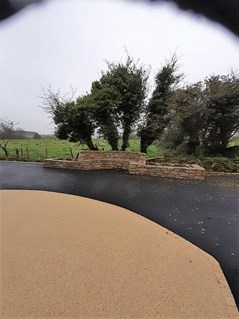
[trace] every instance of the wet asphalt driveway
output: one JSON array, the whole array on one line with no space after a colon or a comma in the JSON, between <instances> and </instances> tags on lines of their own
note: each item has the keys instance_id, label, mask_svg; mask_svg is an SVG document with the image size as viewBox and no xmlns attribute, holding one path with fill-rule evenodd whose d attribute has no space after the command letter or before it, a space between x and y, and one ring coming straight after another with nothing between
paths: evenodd
<instances>
[{"instance_id":1,"label":"wet asphalt driveway","mask_svg":"<svg viewBox=\"0 0 239 319\"><path fill-rule=\"evenodd\" d=\"M78 195L103 201L126 208L143 216L171 230L204 250L216 258L219 262L227 279L239 309L239 177L211 177L203 182L174 180L141 176L136 176L120 171L83 171L44 169L41 164L27 163L0 162L0 189L7 189L43 190Z\"/></svg>"}]
</instances>

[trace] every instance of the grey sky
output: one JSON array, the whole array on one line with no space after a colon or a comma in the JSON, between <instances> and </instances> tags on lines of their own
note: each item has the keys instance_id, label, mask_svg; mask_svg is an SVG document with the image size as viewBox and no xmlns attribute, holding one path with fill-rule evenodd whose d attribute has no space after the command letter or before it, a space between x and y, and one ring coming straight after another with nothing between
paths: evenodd
<instances>
[{"instance_id":1,"label":"grey sky","mask_svg":"<svg viewBox=\"0 0 239 319\"><path fill-rule=\"evenodd\" d=\"M186 74L185 81L192 82L197 81L210 74L226 74L232 67L238 70L239 62L239 43L237 39L221 27L202 18L197 18L177 10L173 6L165 5L151 5L138 1L108 0L52 0L43 5L30 7L12 18L0 24L0 87L1 117L5 116L15 122L19 122L19 127L41 133L53 132L53 125L47 115L38 107L41 103L42 88L51 85L54 90L59 89L64 93L69 91L70 86L77 88L77 95L83 94L90 89L91 82L100 77L100 71L105 68L105 59L116 61L124 56L124 47L127 47L129 54L141 60L144 64L152 66L152 77L164 61L175 51L180 58L181 71Z\"/></svg>"}]
</instances>

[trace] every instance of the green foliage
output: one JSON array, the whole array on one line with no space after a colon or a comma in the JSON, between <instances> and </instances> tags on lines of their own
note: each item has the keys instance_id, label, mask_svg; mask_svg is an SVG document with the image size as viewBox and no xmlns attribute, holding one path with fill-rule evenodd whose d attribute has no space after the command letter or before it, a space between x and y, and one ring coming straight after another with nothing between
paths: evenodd
<instances>
[{"instance_id":1,"label":"green foliage","mask_svg":"<svg viewBox=\"0 0 239 319\"><path fill-rule=\"evenodd\" d=\"M149 146L163 138L166 146L171 147L177 155L196 156L223 156L234 157L238 156L238 150L236 146L228 148L229 139L239 131L239 76L232 72L228 75L219 76L211 76L200 82L182 87L178 85L182 77L177 71L177 58L174 56L160 69L155 78L155 86L152 94L147 103L147 91L148 71L127 55L126 61L115 63L107 63L108 67L99 80L93 82L89 93L74 100L74 94L61 96L59 91L55 93L50 89L46 90L43 98L45 110L51 114L56 126L55 135L61 139L66 139L72 142L80 142L87 145L90 150L97 150L101 148L93 140L93 136L98 135L100 139L106 139L112 150L126 150L131 147L129 138L136 129L141 140L140 145L141 152L151 153Z\"/></svg>"},{"instance_id":2,"label":"green foliage","mask_svg":"<svg viewBox=\"0 0 239 319\"><path fill-rule=\"evenodd\" d=\"M175 136L173 142L173 146L177 148L179 152L185 151L185 154L191 155L200 152L200 134L202 133L202 129L205 122L205 118L207 111L205 104L202 83L198 82L183 89L179 89L175 92L173 100L173 120L171 124L171 130L173 135L175 130L179 135Z\"/></svg>"},{"instance_id":3,"label":"green foliage","mask_svg":"<svg viewBox=\"0 0 239 319\"><path fill-rule=\"evenodd\" d=\"M213 76L206 78L205 83L206 89L205 87L206 104L208 111L208 116L204 127L205 135L204 133L203 147L205 151L205 154L214 155L220 154L225 155L227 150L227 146L231 137L239 130L239 76L232 72L231 74L223 76Z\"/></svg>"},{"instance_id":4,"label":"green foliage","mask_svg":"<svg viewBox=\"0 0 239 319\"><path fill-rule=\"evenodd\" d=\"M171 113L170 108L172 95L181 77L181 75L176 74L177 68L177 59L174 55L171 60L168 62L160 69L155 78L155 88L146 108L146 119L145 123L139 132L141 139L141 152L147 152L148 146L152 144L155 140L160 138L164 130L167 126L171 118Z\"/></svg>"},{"instance_id":5,"label":"green foliage","mask_svg":"<svg viewBox=\"0 0 239 319\"><path fill-rule=\"evenodd\" d=\"M92 150L97 150L97 147L93 144L92 137L96 126L93 115L93 109L91 96L87 95L82 97L78 98L76 102L71 104L68 110L67 118L68 122L68 132L67 137L69 141L76 142L80 141L81 143L85 144Z\"/></svg>"},{"instance_id":6,"label":"green foliage","mask_svg":"<svg viewBox=\"0 0 239 319\"><path fill-rule=\"evenodd\" d=\"M95 128L95 123L93 118L92 105L92 98L88 95L78 98L76 102L73 101L74 91L70 97L66 95L62 97L59 91L53 92L50 87L47 91L44 91L43 101L44 105L43 109L51 115L53 119L56 126L55 133L56 137L60 139L67 139L72 142L76 142L77 141L87 145L92 151L97 149L92 141L92 136L94 132Z\"/></svg>"},{"instance_id":7,"label":"green foliage","mask_svg":"<svg viewBox=\"0 0 239 319\"><path fill-rule=\"evenodd\" d=\"M202 157L204 156L197 157L190 155L192 156L185 156L182 151L181 155L178 153L172 151L164 150L163 153L163 158L157 160L156 162L161 162L171 164L179 164L183 165L188 164L197 164L204 168L208 171L221 172L227 172L234 173L239 172L239 163L237 160L224 157Z\"/></svg>"},{"instance_id":8,"label":"green foliage","mask_svg":"<svg viewBox=\"0 0 239 319\"><path fill-rule=\"evenodd\" d=\"M112 63L108 63L108 68L107 72L103 73L101 79L92 83L91 95L95 104L94 109L95 118L99 128L99 132L107 139L113 150L118 150L119 129L121 129L123 142L121 148L124 152L129 145L128 142L130 134L138 120L143 109L146 96L147 87L148 73L142 65L135 63L131 57L127 56L126 62L122 63L120 62L116 64Z\"/></svg>"},{"instance_id":9,"label":"green foliage","mask_svg":"<svg viewBox=\"0 0 239 319\"><path fill-rule=\"evenodd\" d=\"M45 106L44 108L52 117L56 126L55 135L61 139L67 139L70 141L79 141L88 145L89 149L96 150L97 148L92 141L92 137L96 131L108 141L113 151L119 149L118 143L121 130L123 142L121 148L124 151L129 145L129 137L142 112L146 96L148 73L142 65L135 63L131 57L127 56L126 63L108 63L108 69L101 77L99 81L93 82L90 93L74 101L72 96L61 96L59 91L55 93L50 89L44 92L43 101Z\"/></svg>"},{"instance_id":10,"label":"green foliage","mask_svg":"<svg viewBox=\"0 0 239 319\"><path fill-rule=\"evenodd\" d=\"M174 95L172 106L173 117L168 129L166 137L171 142L171 146L180 150L185 150L185 154L189 154L198 155L203 154L206 156L222 155L227 156L228 152L227 148L230 138L239 130L239 78L233 73L226 76L212 76L201 82L177 90Z\"/></svg>"},{"instance_id":11,"label":"green foliage","mask_svg":"<svg viewBox=\"0 0 239 319\"><path fill-rule=\"evenodd\" d=\"M239 158L239 145L234 145L236 146L227 147L226 151L224 153L225 155L223 156L230 158Z\"/></svg>"},{"instance_id":12,"label":"green foliage","mask_svg":"<svg viewBox=\"0 0 239 319\"><path fill-rule=\"evenodd\" d=\"M223 157L206 157L202 159L201 159L200 163L205 169L209 171L222 172L239 172L239 165L234 161L230 159Z\"/></svg>"}]
</instances>

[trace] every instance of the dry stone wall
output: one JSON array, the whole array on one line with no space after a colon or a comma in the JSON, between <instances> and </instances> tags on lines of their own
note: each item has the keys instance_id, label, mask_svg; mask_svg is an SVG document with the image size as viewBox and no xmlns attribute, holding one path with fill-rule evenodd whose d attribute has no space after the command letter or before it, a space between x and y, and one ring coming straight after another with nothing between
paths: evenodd
<instances>
[{"instance_id":1,"label":"dry stone wall","mask_svg":"<svg viewBox=\"0 0 239 319\"><path fill-rule=\"evenodd\" d=\"M147 165L141 166L139 165L135 165L135 163L131 163L129 168L129 172L132 174L143 175L156 176L172 178L183 179L204 180L205 178L205 169L197 165L193 165L190 167L179 167L163 166Z\"/></svg>"},{"instance_id":2,"label":"dry stone wall","mask_svg":"<svg viewBox=\"0 0 239 319\"><path fill-rule=\"evenodd\" d=\"M109 152L97 151L83 151L79 156L77 161L60 160L54 159L49 159L44 161L44 168L53 168L76 169L80 170L119 169L127 170L129 173L137 175L143 175L154 176L183 179L204 180L205 178L206 172L203 168L198 165L192 165L188 167L156 166L157 165L146 165L146 155L143 153L125 152L113 151Z\"/></svg>"}]
</instances>

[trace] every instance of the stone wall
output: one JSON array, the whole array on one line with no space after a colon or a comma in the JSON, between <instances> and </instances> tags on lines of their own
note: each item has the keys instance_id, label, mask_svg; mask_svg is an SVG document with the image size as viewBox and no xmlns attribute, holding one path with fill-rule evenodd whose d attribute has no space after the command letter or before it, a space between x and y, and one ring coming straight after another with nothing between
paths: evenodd
<instances>
[{"instance_id":1,"label":"stone wall","mask_svg":"<svg viewBox=\"0 0 239 319\"><path fill-rule=\"evenodd\" d=\"M198 165L191 165L191 167L179 167L163 166L147 165L143 165L141 166L134 163L131 163L129 169L130 174L142 175L155 176L171 178L184 179L200 180L204 180L205 178L205 169L203 168Z\"/></svg>"},{"instance_id":2,"label":"stone wall","mask_svg":"<svg viewBox=\"0 0 239 319\"><path fill-rule=\"evenodd\" d=\"M192 165L189 167L176 167L166 166L146 165L146 155L143 153L123 152L113 151L109 152L97 151L85 151L79 154L78 161L73 161L50 159L44 161L44 167L49 168L55 168L76 169L80 170L119 169L127 170L129 173L137 175L143 175L164 177L173 178L183 179L204 180L206 171L201 167L197 165Z\"/></svg>"},{"instance_id":3,"label":"stone wall","mask_svg":"<svg viewBox=\"0 0 239 319\"><path fill-rule=\"evenodd\" d=\"M128 170L129 164L127 161L123 161L123 160L119 161L115 160L106 161L100 160L90 160L78 161L58 160L53 159L49 159L44 161L44 164L43 164L45 168L59 168L72 169L85 170L114 169L119 169Z\"/></svg>"},{"instance_id":4,"label":"stone wall","mask_svg":"<svg viewBox=\"0 0 239 319\"><path fill-rule=\"evenodd\" d=\"M143 153L126 152L114 151L109 152L103 151L85 151L81 152L77 160L77 161L60 160L54 159L49 159L44 161L44 167L59 168L81 169L88 170L109 169L118 169L129 170L130 163L136 163L139 165L145 165L146 159L146 155Z\"/></svg>"}]
</instances>

